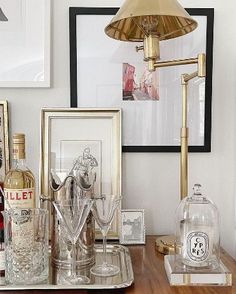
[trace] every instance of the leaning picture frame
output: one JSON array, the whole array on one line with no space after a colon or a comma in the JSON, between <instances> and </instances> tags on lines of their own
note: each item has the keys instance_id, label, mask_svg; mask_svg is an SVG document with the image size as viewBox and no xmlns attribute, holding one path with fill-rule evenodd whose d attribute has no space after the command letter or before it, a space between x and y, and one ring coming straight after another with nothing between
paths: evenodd
<instances>
[{"instance_id":1,"label":"leaning picture frame","mask_svg":"<svg viewBox=\"0 0 236 294\"><path fill-rule=\"evenodd\" d=\"M120 243L123 244L145 244L145 226L144 213L144 209L122 209L121 211L120 224Z\"/></svg>"},{"instance_id":2,"label":"leaning picture frame","mask_svg":"<svg viewBox=\"0 0 236 294\"><path fill-rule=\"evenodd\" d=\"M35 88L50 87L50 59L51 17L51 0L39 0L35 1L25 0L14 0L10 1L6 0L0 0L0 6L5 16L5 21L1 21L0 40L0 62L1 66L0 71L0 87L3 88L9 87L13 88Z\"/></svg>"},{"instance_id":3,"label":"leaning picture frame","mask_svg":"<svg viewBox=\"0 0 236 294\"><path fill-rule=\"evenodd\" d=\"M120 42L106 36L104 29L118 10L118 8L78 7L70 7L70 72L71 94L71 107L122 107L123 119L122 134L123 152L180 152L181 106L181 74L196 71L195 65L189 65L157 69L156 77L151 77L147 72L144 65L142 53L135 53L135 46L142 43L128 42ZM189 120L189 152L211 152L211 117L212 83L213 41L214 8L186 8L191 16L197 20L198 28L189 34L178 38L164 41L160 43L161 61L177 59L194 58L200 53L206 53L206 79L196 79L189 84L188 114ZM133 84L137 89L141 90L143 78L147 83L151 80L150 84L155 90L154 94L143 96L139 99L129 99L124 90L125 76L124 72L129 68L134 77ZM96 26L96 34L92 33Z\"/></svg>"},{"instance_id":4,"label":"leaning picture frame","mask_svg":"<svg viewBox=\"0 0 236 294\"><path fill-rule=\"evenodd\" d=\"M9 128L8 109L8 103L5 99L5 101L0 101L0 182L3 183L5 175L9 170L10 163L9 140Z\"/></svg>"},{"instance_id":5,"label":"leaning picture frame","mask_svg":"<svg viewBox=\"0 0 236 294\"><path fill-rule=\"evenodd\" d=\"M81 177L79 166L83 167L83 174L94 179L94 183L90 197L97 198L103 194L121 196L121 110L116 108L96 109L62 108L44 108L41 112L41 144L40 167L40 195L43 195L52 200L54 195L51 186L51 176L56 173L57 179L63 182L67 175L72 174L73 167L76 167L75 177ZM118 239L119 233L119 210L118 210L108 234L108 239ZM51 206L48 201L44 201L41 206L49 209L51 214ZM87 190L89 178L85 177L83 181ZM96 237L100 239L101 235L96 228ZM91 164L87 172L84 168L89 162ZM50 217L52 222L52 215Z\"/></svg>"}]
</instances>

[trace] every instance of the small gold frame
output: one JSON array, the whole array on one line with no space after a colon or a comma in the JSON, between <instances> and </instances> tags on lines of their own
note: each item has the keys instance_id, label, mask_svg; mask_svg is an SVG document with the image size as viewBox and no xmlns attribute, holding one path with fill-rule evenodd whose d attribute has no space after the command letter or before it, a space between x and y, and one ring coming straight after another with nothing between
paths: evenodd
<instances>
[{"instance_id":1,"label":"small gold frame","mask_svg":"<svg viewBox=\"0 0 236 294\"><path fill-rule=\"evenodd\" d=\"M87 133L92 130L96 132L96 140L101 135L102 140L106 141L106 137L108 135L107 142L110 142L110 151L109 164L112 165L109 185L111 190L110 192L118 197L121 195L121 110L117 108L46 108L41 110L41 128L40 179L39 189L40 193L50 198L52 197L52 192L49 186L50 164L52 159L51 154L52 138L56 128L55 126L56 122L63 120L63 126L66 123L72 127L69 129L62 127L60 134L61 138L58 142L65 138L65 133L68 139L68 132L71 132L73 140L88 140L88 138L83 137L79 131L79 126L81 127L79 123L81 119L90 120L90 129L88 129ZM119 239L119 212L117 212L110 230L108 234L109 239ZM104 131L97 127L97 123L103 120L101 123L108 124L109 132ZM108 162L108 158L104 159L104 154L102 154L102 164L106 159L106 165ZM50 210L50 206L46 200L44 205ZM100 238L99 230L96 230L96 237ZM51 218L51 212L50 214L50 220Z\"/></svg>"}]
</instances>

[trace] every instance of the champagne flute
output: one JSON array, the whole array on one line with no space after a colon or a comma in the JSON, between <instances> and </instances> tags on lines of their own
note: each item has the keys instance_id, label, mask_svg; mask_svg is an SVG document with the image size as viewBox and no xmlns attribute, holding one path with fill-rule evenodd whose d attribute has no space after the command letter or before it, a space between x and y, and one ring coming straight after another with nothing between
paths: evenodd
<instances>
[{"instance_id":1,"label":"champagne flute","mask_svg":"<svg viewBox=\"0 0 236 294\"><path fill-rule=\"evenodd\" d=\"M93 200L84 196L83 198L80 198L72 200L68 200L63 203L59 203L55 201L52 202L55 209L57 213L58 218L62 225L64 229L65 233L65 237L70 241L72 245L71 256L71 263L72 267L71 274L69 277L69 283L74 285L79 284L87 284L91 281L88 277L81 275L77 275L76 270L76 244L78 240L83 227L93 204Z\"/></svg>"},{"instance_id":2,"label":"champagne flute","mask_svg":"<svg viewBox=\"0 0 236 294\"><path fill-rule=\"evenodd\" d=\"M119 273L120 270L118 266L111 264L107 262L107 252L106 248L107 244L107 234L109 230L113 220L115 213L115 212L118 207L120 203L121 198L116 198L118 197L114 195L110 195L108 196L103 196L100 198L95 199L94 203L91 209L95 219L101 231L103 238L103 260L102 264L99 264L94 266L90 269L91 273L97 276L102 276L106 277L109 276L113 276Z\"/></svg>"}]
</instances>

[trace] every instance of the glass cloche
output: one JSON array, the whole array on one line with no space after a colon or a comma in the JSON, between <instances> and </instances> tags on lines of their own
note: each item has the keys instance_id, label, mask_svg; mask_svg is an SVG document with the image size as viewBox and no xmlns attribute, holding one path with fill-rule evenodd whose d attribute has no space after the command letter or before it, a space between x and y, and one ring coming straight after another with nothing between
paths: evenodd
<instances>
[{"instance_id":1,"label":"glass cloche","mask_svg":"<svg viewBox=\"0 0 236 294\"><path fill-rule=\"evenodd\" d=\"M184 198L177 209L176 214L176 250L179 254L176 254L177 261L183 266L190 267L193 269L216 269L219 265L219 215L217 207L211 201L201 194L201 184L195 184L193 189L194 191L192 196Z\"/></svg>"}]
</instances>

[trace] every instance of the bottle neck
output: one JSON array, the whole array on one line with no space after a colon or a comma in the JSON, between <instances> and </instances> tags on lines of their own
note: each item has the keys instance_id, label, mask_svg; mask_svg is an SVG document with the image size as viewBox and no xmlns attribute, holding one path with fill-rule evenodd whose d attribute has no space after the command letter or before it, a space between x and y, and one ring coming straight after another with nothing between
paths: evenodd
<instances>
[{"instance_id":1,"label":"bottle neck","mask_svg":"<svg viewBox=\"0 0 236 294\"><path fill-rule=\"evenodd\" d=\"M26 160L24 159L13 159L12 166L12 170L18 170L25 171L29 170L29 169L26 164Z\"/></svg>"},{"instance_id":2,"label":"bottle neck","mask_svg":"<svg viewBox=\"0 0 236 294\"><path fill-rule=\"evenodd\" d=\"M26 166L26 162L25 158L17 159L19 158L14 158L13 161L13 166L16 167L22 166Z\"/></svg>"},{"instance_id":3,"label":"bottle neck","mask_svg":"<svg viewBox=\"0 0 236 294\"><path fill-rule=\"evenodd\" d=\"M27 169L26 165L25 146L24 144L13 144L13 167L19 169L23 169L21 170Z\"/></svg>"},{"instance_id":4,"label":"bottle neck","mask_svg":"<svg viewBox=\"0 0 236 294\"><path fill-rule=\"evenodd\" d=\"M17 161L25 160L25 144L21 144L13 143L13 159Z\"/></svg>"}]
</instances>

